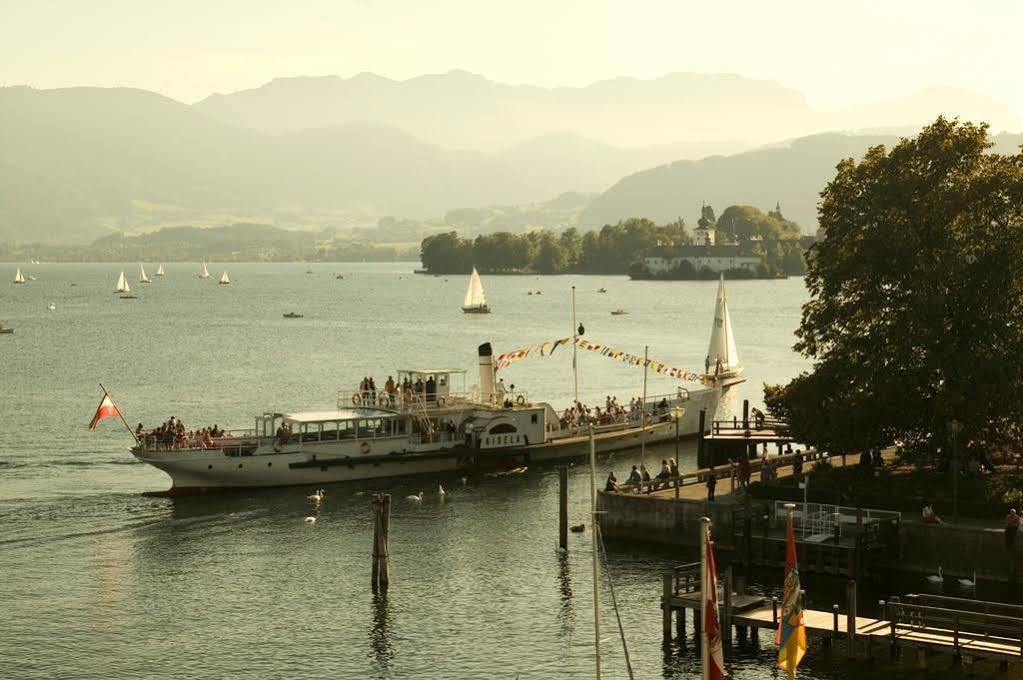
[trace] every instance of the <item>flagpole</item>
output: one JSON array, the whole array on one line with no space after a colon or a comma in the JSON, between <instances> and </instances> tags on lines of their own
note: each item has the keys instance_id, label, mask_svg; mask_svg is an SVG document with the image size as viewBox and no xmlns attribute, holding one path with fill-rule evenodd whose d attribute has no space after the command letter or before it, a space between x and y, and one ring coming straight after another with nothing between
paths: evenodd
<instances>
[{"instance_id":1,"label":"flagpole","mask_svg":"<svg viewBox=\"0 0 1023 680\"><path fill-rule=\"evenodd\" d=\"M596 497L596 473L595 438L593 426L591 422L588 426L589 432L591 492L591 535L593 570L594 629L595 645L596 680L601 679L600 632L599 607L598 551L598 539Z\"/></svg>"},{"instance_id":2,"label":"flagpole","mask_svg":"<svg viewBox=\"0 0 1023 680\"><path fill-rule=\"evenodd\" d=\"M711 520L707 516L700 519L701 525L700 550L701 560L701 583L700 592L701 596L700 617L700 627L701 634L699 642L701 651L701 666L702 670L701 677L705 680L710 679L709 668L709 652L710 654L707 626L708 575L707 570L707 555L709 535Z\"/></svg>"},{"instance_id":3,"label":"flagpole","mask_svg":"<svg viewBox=\"0 0 1023 680\"><path fill-rule=\"evenodd\" d=\"M118 416L128 432L130 433L137 444L139 443L138 437L124 418L119 409L115 406L115 410L118 412ZM99 385L104 393L105 397L110 398L109 394L105 387L100 382Z\"/></svg>"},{"instance_id":4,"label":"flagpole","mask_svg":"<svg viewBox=\"0 0 1023 680\"><path fill-rule=\"evenodd\" d=\"M573 346L573 356L572 363L574 382L574 402L573 406L578 407L579 400L578 387L577 356L577 350L578 338L576 320L576 315L575 286L571 286L572 304L572 324Z\"/></svg>"}]
</instances>

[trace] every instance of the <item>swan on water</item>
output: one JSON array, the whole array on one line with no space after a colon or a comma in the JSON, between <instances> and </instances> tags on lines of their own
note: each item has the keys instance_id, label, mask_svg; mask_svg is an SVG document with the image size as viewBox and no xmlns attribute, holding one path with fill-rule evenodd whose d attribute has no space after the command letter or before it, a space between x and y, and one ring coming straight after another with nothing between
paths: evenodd
<instances>
[{"instance_id":1,"label":"swan on water","mask_svg":"<svg viewBox=\"0 0 1023 680\"><path fill-rule=\"evenodd\" d=\"M323 502L325 496L325 492L323 489L319 489L313 494L308 496L307 498L315 503Z\"/></svg>"},{"instance_id":2,"label":"swan on water","mask_svg":"<svg viewBox=\"0 0 1023 680\"><path fill-rule=\"evenodd\" d=\"M439 484L438 487L438 495L442 498L446 497L447 493L443 487L443 486Z\"/></svg>"},{"instance_id":3,"label":"swan on water","mask_svg":"<svg viewBox=\"0 0 1023 680\"><path fill-rule=\"evenodd\" d=\"M957 579L960 586L964 588L971 588L976 586L976 570L974 570L972 580L967 578L961 578Z\"/></svg>"},{"instance_id":4,"label":"swan on water","mask_svg":"<svg viewBox=\"0 0 1023 680\"><path fill-rule=\"evenodd\" d=\"M312 516L308 516L304 518L304 522L311 525L316 523L317 519L316 517Z\"/></svg>"},{"instance_id":5,"label":"swan on water","mask_svg":"<svg viewBox=\"0 0 1023 680\"><path fill-rule=\"evenodd\" d=\"M944 579L943 578L942 568L940 565L938 568L938 572L935 576L934 574L926 576L926 580L931 583L942 583Z\"/></svg>"},{"instance_id":6,"label":"swan on water","mask_svg":"<svg viewBox=\"0 0 1023 680\"><path fill-rule=\"evenodd\" d=\"M421 490L417 495L411 495L406 497L406 500L414 502L422 502L424 495Z\"/></svg>"}]
</instances>

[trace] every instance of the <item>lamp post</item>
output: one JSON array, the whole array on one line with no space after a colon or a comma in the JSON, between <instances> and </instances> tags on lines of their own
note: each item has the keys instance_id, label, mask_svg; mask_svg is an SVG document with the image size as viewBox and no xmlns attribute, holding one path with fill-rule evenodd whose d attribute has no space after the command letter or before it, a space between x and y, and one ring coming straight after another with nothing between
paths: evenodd
<instances>
[{"instance_id":1,"label":"lamp post","mask_svg":"<svg viewBox=\"0 0 1023 680\"><path fill-rule=\"evenodd\" d=\"M671 414L675 422L675 450L674 454L675 460L676 477L675 482L675 497L678 498L680 494L679 473L679 427L680 419L685 415L685 408L681 406L676 405L671 408Z\"/></svg>"},{"instance_id":2,"label":"lamp post","mask_svg":"<svg viewBox=\"0 0 1023 680\"><path fill-rule=\"evenodd\" d=\"M958 436L962 429L962 423L956 419L952 419L947 424L948 431L952 440L952 455L951 467L953 479L953 520L958 525L959 517L958 494L959 472Z\"/></svg>"}]
</instances>

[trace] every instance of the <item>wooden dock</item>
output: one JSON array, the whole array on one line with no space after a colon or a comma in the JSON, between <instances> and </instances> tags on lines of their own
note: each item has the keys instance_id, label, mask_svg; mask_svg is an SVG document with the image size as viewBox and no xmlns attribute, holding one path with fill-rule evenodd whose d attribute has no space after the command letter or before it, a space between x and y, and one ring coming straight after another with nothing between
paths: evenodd
<instances>
[{"instance_id":1,"label":"wooden dock","mask_svg":"<svg viewBox=\"0 0 1023 680\"><path fill-rule=\"evenodd\" d=\"M859 655L859 649L888 648L893 655L906 648L917 650L923 660L928 652L993 659L1005 670L1010 662L1023 663L1023 606L922 594L910 594L880 602L881 617L857 616L856 581L850 580L847 587L847 602L844 611L836 603L830 611L804 609L803 618L808 638L819 638L829 647L835 639L846 640L849 656ZM748 636L754 645L759 644L759 629L777 630L780 605L776 598L744 594L742 585L734 587L731 567L725 571L723 594L719 601L723 642L731 642L733 627L742 638ZM672 616L676 617L676 630L679 637L685 636L687 610L693 610L692 618L697 640L700 633L699 563L683 565L664 575L663 592L661 600L664 638L668 642L672 636Z\"/></svg>"}]
</instances>

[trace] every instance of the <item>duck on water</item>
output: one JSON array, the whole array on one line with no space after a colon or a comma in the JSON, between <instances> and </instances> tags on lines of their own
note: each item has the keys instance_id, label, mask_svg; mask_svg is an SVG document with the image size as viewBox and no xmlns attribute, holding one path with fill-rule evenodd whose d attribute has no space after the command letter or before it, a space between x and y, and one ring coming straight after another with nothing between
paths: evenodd
<instances>
[{"instance_id":1,"label":"duck on water","mask_svg":"<svg viewBox=\"0 0 1023 680\"><path fill-rule=\"evenodd\" d=\"M487 342L479 347L479 385L465 390L466 371L455 369L399 369L399 385L405 377L413 384L433 386L402 395L386 391L339 393L336 408L316 411L266 412L256 416L252 430L225 433L201 445L168 445L141 439L131 451L136 458L169 474L173 483L170 493L241 487L304 485L430 473L512 469L534 462L570 459L589 455L588 430L562 420L550 404L531 400L526 394L500 396L491 345ZM685 411L677 426L680 436L696 436L701 409L712 420L722 391L718 386L694 385L690 390L680 386L675 393L648 398L642 410L646 413L646 426L639 414L594 427L597 451L622 450L675 437L676 429L671 407L682 407ZM455 389L451 381L461 379L462 390Z\"/></svg>"}]
</instances>

